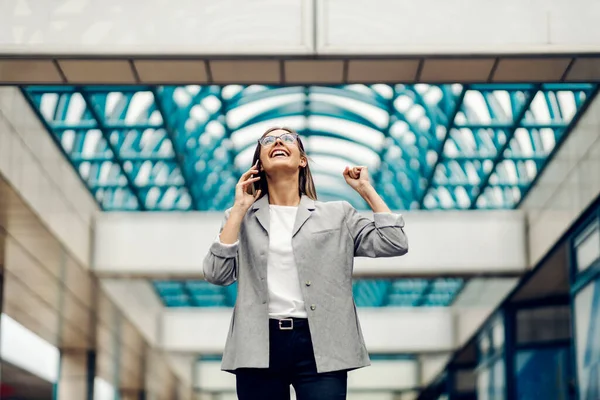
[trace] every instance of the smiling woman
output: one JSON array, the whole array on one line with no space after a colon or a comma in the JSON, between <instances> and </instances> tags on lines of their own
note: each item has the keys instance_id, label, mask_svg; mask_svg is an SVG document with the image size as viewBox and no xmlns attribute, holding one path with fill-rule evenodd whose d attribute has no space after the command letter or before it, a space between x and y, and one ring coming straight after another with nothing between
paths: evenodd
<instances>
[{"instance_id":1,"label":"smiling woman","mask_svg":"<svg viewBox=\"0 0 600 400\"><path fill-rule=\"evenodd\" d=\"M299 193L305 195L314 200L318 200L315 187L306 152L302 141L296 133L288 128L271 128L265 132L259 140L259 144L254 153L252 164L257 166L259 170L259 179L252 187L253 190L260 190L261 196L269 193L269 180L273 181L272 177L280 176L287 170L295 171L299 173L298 182L298 187ZM267 176L266 171L272 171L274 175ZM301 166L299 170L297 166ZM277 179L277 183L281 182Z\"/></svg>"},{"instance_id":2,"label":"smiling woman","mask_svg":"<svg viewBox=\"0 0 600 400\"><path fill-rule=\"evenodd\" d=\"M237 182L234 206L227 211L221 231L205 258L203 267L206 280L219 285L238 283L238 293L222 364L223 369L235 373L239 399L289 399L292 384L299 399L345 399L347 390L347 371L369 365L368 351L365 346L353 299L352 271L354 256L379 257L399 256L408 253L403 216L392 213L370 183L367 166L346 167L342 173L346 183L360 195L375 213L373 220L362 217L347 201L317 202L317 195L304 145L296 132L286 128L270 128L259 138L254 155L252 167Z\"/></svg>"}]
</instances>

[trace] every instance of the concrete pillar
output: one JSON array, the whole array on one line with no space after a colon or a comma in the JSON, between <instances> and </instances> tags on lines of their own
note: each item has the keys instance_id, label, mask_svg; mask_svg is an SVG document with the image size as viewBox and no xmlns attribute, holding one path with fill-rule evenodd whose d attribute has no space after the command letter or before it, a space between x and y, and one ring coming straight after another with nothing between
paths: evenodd
<instances>
[{"instance_id":1,"label":"concrete pillar","mask_svg":"<svg viewBox=\"0 0 600 400\"><path fill-rule=\"evenodd\" d=\"M181 382L178 388L178 396L179 400L195 400L194 397L194 393L193 388L189 387Z\"/></svg>"},{"instance_id":2,"label":"concrete pillar","mask_svg":"<svg viewBox=\"0 0 600 400\"><path fill-rule=\"evenodd\" d=\"M93 400L95 369L96 362L95 351L77 350L64 350L61 356L60 375L57 387L57 400L71 400L76 399L89 400Z\"/></svg>"},{"instance_id":3,"label":"concrete pillar","mask_svg":"<svg viewBox=\"0 0 600 400\"><path fill-rule=\"evenodd\" d=\"M4 287L4 233L0 231L0 315L3 311ZM2 369L0 363L0 383L3 382L2 377ZM2 355L0 352L0 359L2 359ZM0 224L2 222L0 219ZM1 323L0 326L1 329Z\"/></svg>"},{"instance_id":4,"label":"concrete pillar","mask_svg":"<svg viewBox=\"0 0 600 400\"><path fill-rule=\"evenodd\" d=\"M122 389L120 392L120 400L144 400L146 399L145 392L144 390L138 390Z\"/></svg>"}]
</instances>

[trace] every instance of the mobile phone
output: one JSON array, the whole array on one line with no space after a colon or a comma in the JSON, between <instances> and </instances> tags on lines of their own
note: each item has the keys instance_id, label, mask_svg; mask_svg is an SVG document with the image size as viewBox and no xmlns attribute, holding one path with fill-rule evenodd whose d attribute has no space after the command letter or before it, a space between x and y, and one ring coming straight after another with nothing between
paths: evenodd
<instances>
[{"instance_id":1,"label":"mobile phone","mask_svg":"<svg viewBox=\"0 0 600 400\"><path fill-rule=\"evenodd\" d=\"M253 197L260 188L260 180L258 180L248 187L250 193L251 195L252 193ZM257 168L259 171L258 177L259 175L262 179L262 172L260 172L261 166L260 159L257 164ZM254 177L254 175L251 176Z\"/></svg>"}]
</instances>

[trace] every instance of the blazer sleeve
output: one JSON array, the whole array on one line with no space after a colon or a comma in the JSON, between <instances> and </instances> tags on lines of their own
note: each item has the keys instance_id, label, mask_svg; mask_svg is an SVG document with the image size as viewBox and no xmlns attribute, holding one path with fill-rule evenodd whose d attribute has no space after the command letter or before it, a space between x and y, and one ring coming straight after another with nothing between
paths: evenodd
<instances>
[{"instance_id":1,"label":"blazer sleeve","mask_svg":"<svg viewBox=\"0 0 600 400\"><path fill-rule=\"evenodd\" d=\"M238 254L239 242L237 241L233 244L224 244L220 242L219 235L212 244L203 262L203 267L204 279L209 282L218 285L225 286L230 285L237 280ZM227 210L219 232L221 232L230 213L230 210Z\"/></svg>"},{"instance_id":2,"label":"blazer sleeve","mask_svg":"<svg viewBox=\"0 0 600 400\"><path fill-rule=\"evenodd\" d=\"M405 255L408 251L408 239L403 229L405 224L402 216L398 214L388 213L374 213L374 218L371 220L361 215L347 202L343 202L345 215L345 221L354 241L354 255L361 257L391 257Z\"/></svg>"}]
</instances>

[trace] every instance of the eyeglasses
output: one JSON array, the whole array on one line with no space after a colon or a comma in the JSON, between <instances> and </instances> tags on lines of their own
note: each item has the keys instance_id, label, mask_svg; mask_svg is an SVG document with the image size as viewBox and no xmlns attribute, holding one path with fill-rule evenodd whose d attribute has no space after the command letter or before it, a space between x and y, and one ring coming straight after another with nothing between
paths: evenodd
<instances>
[{"instance_id":1,"label":"eyeglasses","mask_svg":"<svg viewBox=\"0 0 600 400\"><path fill-rule=\"evenodd\" d=\"M263 146L270 146L274 144L279 138L283 143L288 144L292 144L296 141L297 137L297 135L290 133L285 133L278 136L265 136L261 138L258 142Z\"/></svg>"}]
</instances>

